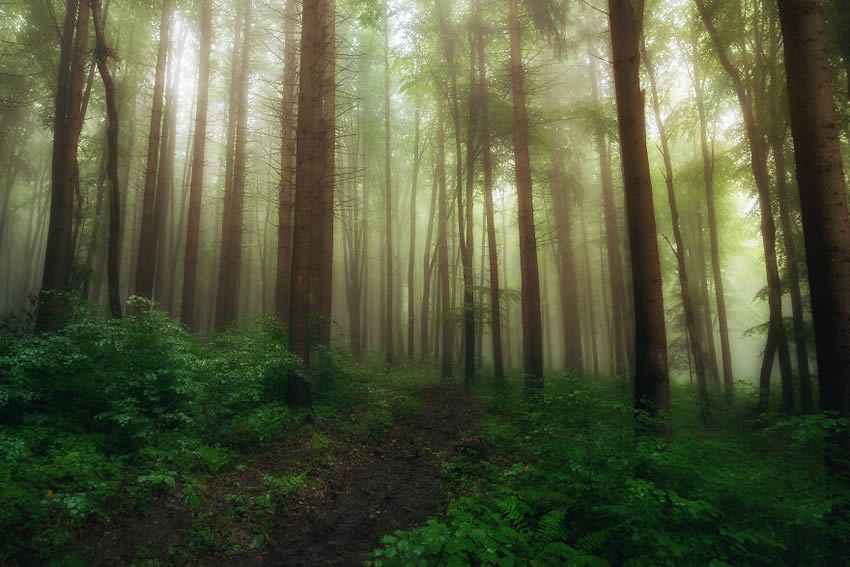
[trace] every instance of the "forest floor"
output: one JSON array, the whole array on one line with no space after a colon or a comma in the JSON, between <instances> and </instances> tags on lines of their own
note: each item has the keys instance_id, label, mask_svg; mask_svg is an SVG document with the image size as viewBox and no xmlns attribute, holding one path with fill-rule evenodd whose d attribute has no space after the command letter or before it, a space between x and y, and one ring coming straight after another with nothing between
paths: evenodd
<instances>
[{"instance_id":1,"label":"forest floor","mask_svg":"<svg viewBox=\"0 0 850 567\"><path fill-rule=\"evenodd\" d=\"M481 414L480 402L457 384L431 384L411 393L420 405L412 414L365 438L351 435L352 427L309 426L266 450L253 454L196 484L178 486L159 495L141 512L87 528L78 542L79 553L86 565L360 565L379 544L383 535L420 525L445 507L441 465L463 448L483 455L484 450L474 431Z\"/></svg>"}]
</instances>

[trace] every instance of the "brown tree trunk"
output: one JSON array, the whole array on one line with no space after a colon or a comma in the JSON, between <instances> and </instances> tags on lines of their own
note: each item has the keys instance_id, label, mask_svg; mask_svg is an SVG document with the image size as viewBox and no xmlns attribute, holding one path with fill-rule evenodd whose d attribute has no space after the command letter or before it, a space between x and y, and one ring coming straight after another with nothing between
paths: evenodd
<instances>
[{"instance_id":1,"label":"brown tree trunk","mask_svg":"<svg viewBox=\"0 0 850 567\"><path fill-rule=\"evenodd\" d=\"M652 103L656 125L661 141L661 150L664 166L664 174L675 245L675 254L677 261L677 269L686 324L696 376L700 402L700 412L703 423L707 424L709 419L709 406L704 347L704 342L698 320L695 301L692 296L692 290L687 271L686 250L682 234L676 196L674 186L673 170L665 124L662 118L654 67L646 49L645 41L641 37L641 54L650 84Z\"/></svg>"},{"instance_id":2,"label":"brown tree trunk","mask_svg":"<svg viewBox=\"0 0 850 567\"><path fill-rule=\"evenodd\" d=\"M846 185L843 170L820 3L813 0L784 0L779 3L780 22L784 39L787 80L802 216L811 293L817 355L821 410L836 413L846 419L850 416L850 221L847 208ZM850 452L850 436L845 430L831 437L825 463L834 472L847 473L847 459Z\"/></svg>"},{"instance_id":3,"label":"brown tree trunk","mask_svg":"<svg viewBox=\"0 0 850 567\"><path fill-rule=\"evenodd\" d=\"M74 191L78 175L77 150L82 120L81 103L83 76L87 49L88 5L85 1L68 0L61 44L54 118L54 136L52 153L50 213L41 291L49 293L42 300L37 316L36 328L39 332L59 330L64 316L64 300L55 292L64 292L68 287L74 253L72 236L74 200Z\"/></svg>"},{"instance_id":4,"label":"brown tree trunk","mask_svg":"<svg viewBox=\"0 0 850 567\"><path fill-rule=\"evenodd\" d=\"M504 380L500 298L498 260L498 251L496 241L496 231L494 219L492 155L490 145L488 82L486 70L485 53L485 35L482 17L481 0L476 0L475 5L478 27L477 55L478 59L478 83L481 131L480 135L482 150L482 164L484 179L485 212L487 229L487 238L489 259L491 336L492 341L494 376L497 381Z\"/></svg>"},{"instance_id":5,"label":"brown tree trunk","mask_svg":"<svg viewBox=\"0 0 850 567\"><path fill-rule=\"evenodd\" d=\"M432 271L435 263L436 249L432 253L432 240L435 212L438 190L438 176L435 168L433 179L429 212L429 217L423 255L423 291L420 328L421 336L421 360L427 360L431 354L431 344L429 340L430 304Z\"/></svg>"},{"instance_id":6,"label":"brown tree trunk","mask_svg":"<svg viewBox=\"0 0 850 567\"><path fill-rule=\"evenodd\" d=\"M156 200L158 161L160 146L160 136L162 124L163 96L165 85L165 71L169 42L169 31L171 19L172 0L163 0L161 14L159 47L157 56L146 166L143 193L142 213L135 274L135 294L149 299L153 298L154 279L156 266L156 240L158 236L155 229L154 214Z\"/></svg>"},{"instance_id":7,"label":"brown tree trunk","mask_svg":"<svg viewBox=\"0 0 850 567\"><path fill-rule=\"evenodd\" d=\"M772 211L767 163L767 147L763 135L758 131L753 106L752 93L748 93L740 73L730 60L712 19L712 15L705 5L703 0L694 0L711 37L722 66L731 80L743 114L747 136L750 145L751 165L758 191L761 216L761 228L768 288L768 300L770 315L769 325L773 332L776 348L778 352L782 382L782 410L787 412L793 409L793 385L791 371L790 354L782 314L780 281L776 256L775 225ZM763 388L766 384L761 376L762 389L759 407L765 407L769 392ZM772 366L772 360L765 360L762 365L762 374ZM772 353L772 349L765 348L765 358Z\"/></svg>"},{"instance_id":8,"label":"brown tree trunk","mask_svg":"<svg viewBox=\"0 0 850 567\"><path fill-rule=\"evenodd\" d=\"M294 164L296 152L295 142L296 132L296 111L297 63L296 26L298 14L296 0L287 0L284 16L284 68L282 82L281 125L281 147L280 156L281 178L279 191L278 224L277 265L275 288L275 313L280 321L288 323L291 272L294 183Z\"/></svg>"},{"instance_id":9,"label":"brown tree trunk","mask_svg":"<svg viewBox=\"0 0 850 567\"><path fill-rule=\"evenodd\" d=\"M386 269L386 283L385 332L386 361L391 367L394 363L393 310L393 267L392 224L392 215L391 211L392 197L391 164L392 157L391 146L390 72L389 63L389 39L388 30L389 8L385 5L384 22L384 84L385 106L385 168L385 246L384 257Z\"/></svg>"},{"instance_id":10,"label":"brown tree trunk","mask_svg":"<svg viewBox=\"0 0 850 567\"><path fill-rule=\"evenodd\" d=\"M585 300L588 308L590 328L589 331L592 356L594 376L599 376L600 371L595 307L592 278L592 271L589 253L589 245L586 227L587 223L584 214L584 210L581 199L579 202L579 218L581 218L582 240L585 278L586 296Z\"/></svg>"},{"instance_id":11,"label":"brown tree trunk","mask_svg":"<svg viewBox=\"0 0 850 567\"><path fill-rule=\"evenodd\" d=\"M302 364L289 373L286 395L287 405L299 407L312 407L312 402L309 383L306 374L309 367L311 348L321 340L313 320L321 315L321 294L326 284L320 279L331 277L322 267L325 229L324 224L329 185L333 186L333 172L329 170L333 163L333 125L328 123L328 115L334 115L326 108L334 100L329 91L334 87L327 70L333 65L333 24L335 17L333 0L317 0L304 3L302 14L302 32L300 48L298 118L296 148L296 179L289 336L289 350L301 359Z\"/></svg>"},{"instance_id":12,"label":"brown tree trunk","mask_svg":"<svg viewBox=\"0 0 850 567\"><path fill-rule=\"evenodd\" d=\"M184 274L181 309L181 320L188 329L195 330L195 318L200 227L204 176L210 69L210 56L212 41L212 0L203 0L201 11L201 22L199 74L195 132L193 143L192 168L190 184L189 207L186 236L186 249L184 261Z\"/></svg>"},{"instance_id":13,"label":"brown tree trunk","mask_svg":"<svg viewBox=\"0 0 850 567\"><path fill-rule=\"evenodd\" d=\"M560 295L563 350L563 368L580 375L585 371L582 358L581 323L578 298L578 286L576 274L575 256L572 241L572 221L570 188L567 179L554 128L550 128L550 147L552 166L550 189L555 215L554 220L558 245L557 257L559 270L558 274L560 282L559 289Z\"/></svg>"},{"instance_id":14,"label":"brown tree trunk","mask_svg":"<svg viewBox=\"0 0 850 567\"><path fill-rule=\"evenodd\" d=\"M242 0L239 4L244 6L242 41L240 52L240 66L238 84L232 85L235 90L237 120L233 166L233 178L230 194L225 194L225 208L223 216L222 238L215 312L215 328L220 331L238 317L239 305L242 256L242 237L244 221L244 196L247 170L246 155L248 128L247 120L248 92L248 79L250 72L250 38L253 0Z\"/></svg>"},{"instance_id":15,"label":"brown tree trunk","mask_svg":"<svg viewBox=\"0 0 850 567\"><path fill-rule=\"evenodd\" d=\"M523 353L526 393L533 394L543 389L542 325L541 320L540 289L533 207L532 183L529 152L528 120L521 50L521 32L517 0L509 0L509 7L511 51L511 80L513 99L513 140L518 203L518 215L520 243L520 257L522 281L522 309Z\"/></svg>"},{"instance_id":16,"label":"brown tree trunk","mask_svg":"<svg viewBox=\"0 0 850 567\"><path fill-rule=\"evenodd\" d=\"M640 68L639 43L643 26L643 0L608 0L622 165L626 200L634 294L635 324L635 363L634 396L635 409L639 412L647 412L654 421L644 429L666 439L670 436L669 421L665 414L670 410L670 398L661 272L646 140L644 99L640 84Z\"/></svg>"},{"instance_id":17,"label":"brown tree trunk","mask_svg":"<svg viewBox=\"0 0 850 567\"><path fill-rule=\"evenodd\" d=\"M414 272L416 221L416 201L418 177L420 162L420 128L421 114L418 107L415 114L413 182L411 187L410 208L410 245L409 249L407 282L408 286L408 307L407 356L409 361L413 361L415 356L414 349L415 311Z\"/></svg>"},{"instance_id":18,"label":"brown tree trunk","mask_svg":"<svg viewBox=\"0 0 850 567\"><path fill-rule=\"evenodd\" d=\"M470 46L469 60L470 66L470 90L468 98L468 111L466 153L466 192L462 208L458 202L459 211L463 210L460 220L459 234L466 234L461 239L461 245L463 276L463 318L464 340L464 381L467 388L475 382L475 348L476 344L474 298L473 247L473 213L474 207L473 198L475 171L475 150L479 113L473 111L479 103L480 93L476 86L476 61L475 36L470 32L469 42Z\"/></svg>"},{"instance_id":19,"label":"brown tree trunk","mask_svg":"<svg viewBox=\"0 0 850 567\"><path fill-rule=\"evenodd\" d=\"M705 107L705 99L703 83L703 79L699 76L697 58L695 54L693 80L700 126L700 144L703 163L703 171L712 269L718 318L718 324L720 336L724 387L727 403L731 403L734 386L734 380L726 308L724 286L720 261L719 238L714 193L714 157L713 150L709 146L707 133L708 125Z\"/></svg>"},{"instance_id":20,"label":"brown tree trunk","mask_svg":"<svg viewBox=\"0 0 850 567\"><path fill-rule=\"evenodd\" d=\"M628 356L626 344L627 329L626 304L626 291L621 250L621 241L617 218L610 150L603 131L597 130L595 136L596 148L600 163L600 175L602 190L608 269L610 284L611 315L608 322L611 337L610 346L613 350L614 374L625 375L628 371ZM591 67L591 90L594 104L600 105L595 63ZM609 312L606 307L605 313Z\"/></svg>"},{"instance_id":21,"label":"brown tree trunk","mask_svg":"<svg viewBox=\"0 0 850 567\"><path fill-rule=\"evenodd\" d=\"M120 217L120 191L118 173L118 152L119 118L115 95L115 86L108 66L107 47L101 13L100 0L90 0L91 7L97 42L96 51L97 64L104 86L108 120L107 129L108 156L107 160L107 174L110 186L109 232L107 256L107 273L109 306L112 317L119 319L122 315L122 306L119 291L120 241L121 232Z\"/></svg>"},{"instance_id":22,"label":"brown tree trunk","mask_svg":"<svg viewBox=\"0 0 850 567\"><path fill-rule=\"evenodd\" d=\"M437 246L438 256L438 272L440 291L440 318L442 329L441 364L441 375L443 379L451 378L453 373L452 369L453 323L451 319L451 305L449 279L448 235L448 220L445 163L445 134L443 102L439 92L437 98L437 170L436 175L439 189L438 202L439 211L438 216Z\"/></svg>"}]
</instances>

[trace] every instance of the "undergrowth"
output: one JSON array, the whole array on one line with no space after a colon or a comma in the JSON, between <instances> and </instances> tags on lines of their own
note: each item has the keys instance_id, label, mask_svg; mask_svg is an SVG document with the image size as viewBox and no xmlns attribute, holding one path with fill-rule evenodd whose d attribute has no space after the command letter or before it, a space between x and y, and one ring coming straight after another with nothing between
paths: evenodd
<instances>
[{"instance_id":1,"label":"undergrowth","mask_svg":"<svg viewBox=\"0 0 850 567\"><path fill-rule=\"evenodd\" d=\"M153 497L179 490L188 509L197 509L204 498L204 479L231 469L247 454L260 452L289 435L312 435L315 444L327 444L320 434L304 432L307 414L289 410L283 402L287 373L296 360L285 350L285 330L273 318L259 317L207 340L199 340L144 302L137 303L134 315L121 320L101 320L82 310L60 333L29 337L0 336L0 563L44 563L63 555L86 526L143 508ZM328 428L354 429L353 436L363 440L378 438L394 423L415 413L417 405L411 389L422 377L414 372L394 373L383 386L368 373L357 369L339 352L323 352L321 370L313 376L316 416ZM264 505L269 513L304 475L287 478L268 477ZM234 493L234 503L243 497Z\"/></svg>"},{"instance_id":2,"label":"undergrowth","mask_svg":"<svg viewBox=\"0 0 850 567\"><path fill-rule=\"evenodd\" d=\"M850 491L823 473L819 441L826 426L822 417L753 417L748 402L715 410L713 423L707 428L698 423L695 392L683 386L674 392L674 438L671 450L659 451L656 442L636 438L631 425L631 411L619 385L596 385L568 376L550 378L544 398L534 405L522 400L517 387L484 390L481 395L489 411L479 433L490 458L461 454L443 465L455 497L445 514L420 527L386 536L368 561L372 566L421 565L835 565L850 562L848 511Z\"/></svg>"}]
</instances>

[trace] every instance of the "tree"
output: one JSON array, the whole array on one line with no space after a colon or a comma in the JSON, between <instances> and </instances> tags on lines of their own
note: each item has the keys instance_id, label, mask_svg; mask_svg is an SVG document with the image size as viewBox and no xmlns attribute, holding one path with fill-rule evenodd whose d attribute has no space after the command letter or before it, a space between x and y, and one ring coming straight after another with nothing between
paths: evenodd
<instances>
[{"instance_id":1,"label":"tree","mask_svg":"<svg viewBox=\"0 0 850 567\"><path fill-rule=\"evenodd\" d=\"M635 358L634 401L636 411L647 413L654 421L647 429L661 437L670 438L669 422L664 414L670 410L670 397L661 273L647 148L644 101L640 83L640 64L639 43L643 28L643 0L609 0L608 4L622 165L631 256L635 317Z\"/></svg>"},{"instance_id":2,"label":"tree","mask_svg":"<svg viewBox=\"0 0 850 567\"><path fill-rule=\"evenodd\" d=\"M848 216L846 190L824 35L824 27L820 3L814 0L779 0L780 22L783 36L792 130L811 293L817 356L821 411L836 413L845 418L850 417L850 220ZM834 446L826 455L826 464L835 472L847 473L850 450L850 436L845 430L833 437Z\"/></svg>"},{"instance_id":3,"label":"tree","mask_svg":"<svg viewBox=\"0 0 850 567\"><path fill-rule=\"evenodd\" d=\"M238 314L242 252L243 214L246 177L246 153L248 130L247 114L248 104L248 82L250 58L250 38L253 0L241 0L244 4L242 43L240 50L238 83L231 86L237 92L230 95L236 97L236 112L237 120L234 157L233 162L233 179L230 185L230 192L225 192L225 202L222 226L222 239L217 292L215 324L216 330L220 330L235 320Z\"/></svg>"},{"instance_id":4,"label":"tree","mask_svg":"<svg viewBox=\"0 0 850 567\"><path fill-rule=\"evenodd\" d=\"M501 312L498 261L498 254L494 216L493 189L493 172L490 129L488 81L485 60L485 36L482 18L481 0L475 0L478 29L478 37L476 42L478 62L478 82L481 130L480 135L482 150L482 164L484 179L485 212L487 229L487 239L489 260L490 310L494 374L495 380L502 380L504 376L501 331Z\"/></svg>"},{"instance_id":5,"label":"tree","mask_svg":"<svg viewBox=\"0 0 850 567\"><path fill-rule=\"evenodd\" d=\"M746 133L750 148L751 165L758 193L761 219L761 230L764 253L770 315L768 333L760 375L760 396L759 407L763 410L767 407L771 372L775 355L778 351L782 384L782 411L790 411L793 406L793 391L789 348L782 316L780 280L776 252L776 233L771 201L767 163L767 147L764 135L759 129L754 108L754 96L764 90L764 85L760 83L747 88L739 68L734 65L714 23L712 15L718 4L709 9L703 0L694 0L700 15L707 28L721 64L733 85L743 116Z\"/></svg>"},{"instance_id":6,"label":"tree","mask_svg":"<svg viewBox=\"0 0 850 567\"><path fill-rule=\"evenodd\" d=\"M203 0L201 11L201 29L199 55L198 101L197 102L189 201L189 208L186 237L186 249L184 263L184 273L181 308L181 321L190 329L195 328L195 316L198 258L205 159L210 69L210 54L212 42L212 0Z\"/></svg>"},{"instance_id":7,"label":"tree","mask_svg":"<svg viewBox=\"0 0 850 567\"><path fill-rule=\"evenodd\" d=\"M275 311L280 321L288 321L290 292L292 244L294 181L294 163L296 152L295 142L296 132L295 118L296 114L297 60L297 47L295 37L295 31L297 16L297 0L287 0L284 16L284 67L282 80L280 173L281 177L279 190L277 264L275 290Z\"/></svg>"},{"instance_id":8,"label":"tree","mask_svg":"<svg viewBox=\"0 0 850 567\"><path fill-rule=\"evenodd\" d=\"M389 35L388 31L389 7L385 4L384 19L384 84L385 106L385 223L385 252L384 256L386 264L386 286L385 329L386 361L388 365L394 365L393 334L394 311L393 306L393 254L392 231L392 195L391 162L392 158L391 143L390 71L389 62Z\"/></svg>"},{"instance_id":9,"label":"tree","mask_svg":"<svg viewBox=\"0 0 850 567\"><path fill-rule=\"evenodd\" d=\"M107 129L108 148L107 171L110 187L109 230L107 260L108 293L110 312L114 318L119 318L123 315L119 290L119 266L121 226L120 221L120 190L118 174L118 154L119 118L115 92L115 85L108 66L108 57L110 50L106 44L103 19L101 15L100 0L90 0L91 9L96 37L96 48L95 53L98 67L104 86L108 120Z\"/></svg>"},{"instance_id":10,"label":"tree","mask_svg":"<svg viewBox=\"0 0 850 567\"><path fill-rule=\"evenodd\" d=\"M438 186L438 219L437 242L438 270L440 298L440 311L439 315L442 326L441 363L441 378L452 378L453 323L451 319L450 304L448 241L448 221L445 162L445 121L442 97L437 95L437 154L436 175Z\"/></svg>"},{"instance_id":11,"label":"tree","mask_svg":"<svg viewBox=\"0 0 850 567\"><path fill-rule=\"evenodd\" d=\"M532 183L529 150L528 120L521 46L521 30L517 0L509 0L509 31L511 46L511 83L513 99L513 141L518 204L520 247L520 259L522 278L522 310L523 354L526 392L531 394L543 387L543 374L542 329L540 299L540 286L538 266L536 237L534 221Z\"/></svg>"},{"instance_id":12,"label":"tree","mask_svg":"<svg viewBox=\"0 0 850 567\"><path fill-rule=\"evenodd\" d=\"M54 132L52 152L50 212L42 284L42 291L48 294L43 298L37 316L36 327L38 331L57 331L62 324L64 303L60 293L68 289L74 252L72 232L75 188L79 182L79 169L77 160L78 144L84 116L82 100L83 77L87 50L88 22L88 2L75 0L66 0L66 11L61 40L56 96L54 103Z\"/></svg>"},{"instance_id":13,"label":"tree","mask_svg":"<svg viewBox=\"0 0 850 567\"><path fill-rule=\"evenodd\" d=\"M161 10L160 36L157 56L146 165L144 181L141 223L135 274L135 294L149 299L153 298L154 281L156 266L156 253L159 236L154 223L154 211L156 199L158 164L163 107L163 94L165 86L165 75L172 7L172 0L163 0Z\"/></svg>"},{"instance_id":14,"label":"tree","mask_svg":"<svg viewBox=\"0 0 850 567\"><path fill-rule=\"evenodd\" d=\"M699 393L702 421L707 424L709 417L709 403L707 385L705 355L703 338L697 319L696 306L687 271L686 258L687 251L685 247L681 229L677 200L674 185L674 176L667 132L662 115L654 66L649 56L644 39L641 38L641 54L650 84L653 111L661 142L661 151L664 164L664 174L674 239L680 289L691 351L693 357Z\"/></svg>"},{"instance_id":15,"label":"tree","mask_svg":"<svg viewBox=\"0 0 850 567\"><path fill-rule=\"evenodd\" d=\"M327 120L335 113L327 111L333 100L332 92L335 87L333 73L328 73L333 65L333 30L335 14L333 0L318 0L304 3L302 14L302 32L300 49L298 115L296 150L296 180L291 293L290 297L289 344L290 351L301 359L301 365L289 373L285 402L291 406L310 407L312 403L309 383L306 378L312 347L320 343L321 331L315 321L322 317L321 293L329 283L321 280L332 275L322 269L323 255L329 253L324 237L326 220L328 195L333 189L333 124Z\"/></svg>"}]
</instances>

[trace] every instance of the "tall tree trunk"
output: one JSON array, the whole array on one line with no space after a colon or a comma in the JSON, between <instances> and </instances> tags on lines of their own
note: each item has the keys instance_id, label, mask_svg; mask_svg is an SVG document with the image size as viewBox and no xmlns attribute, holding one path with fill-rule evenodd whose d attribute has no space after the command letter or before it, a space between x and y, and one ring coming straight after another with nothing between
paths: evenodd
<instances>
[{"instance_id":1,"label":"tall tree trunk","mask_svg":"<svg viewBox=\"0 0 850 567\"><path fill-rule=\"evenodd\" d=\"M423 262L423 289L420 330L421 334L421 357L423 361L428 359L431 354L431 344L429 340L430 304L432 271L435 264L436 247L432 253L432 240L435 212L438 190L438 176L436 170L433 177L429 215L426 238L424 243Z\"/></svg>"},{"instance_id":2,"label":"tall tree trunk","mask_svg":"<svg viewBox=\"0 0 850 567\"><path fill-rule=\"evenodd\" d=\"M608 324L613 340L608 342L613 350L614 374L625 375L628 371L628 358L626 342L627 329L626 304L626 290L621 249L620 231L618 226L614 190L610 150L603 131L598 129L595 135L596 150L600 161L600 176L602 191L608 266L610 285L611 314ZM591 67L591 93L594 104L599 105L600 101L595 62ZM606 307L605 313L610 313Z\"/></svg>"},{"instance_id":3,"label":"tall tree trunk","mask_svg":"<svg viewBox=\"0 0 850 567\"><path fill-rule=\"evenodd\" d=\"M528 120L521 46L521 31L517 0L509 0L509 8L511 51L511 80L513 99L513 141L517 189L522 285L522 306L523 354L526 392L532 394L542 389L543 381L542 326L541 322L540 289L533 207L532 183L529 152Z\"/></svg>"},{"instance_id":4,"label":"tall tree trunk","mask_svg":"<svg viewBox=\"0 0 850 567\"><path fill-rule=\"evenodd\" d=\"M324 66L323 122L326 133L325 141L327 160L323 178L321 217L313 227L319 231L315 238L319 244L318 269L314 274L316 288L319 292L319 323L318 336L319 344L325 347L330 346L332 324L332 300L333 296L332 279L333 272L335 163L336 153L336 22L335 0L329 0L325 16L325 22L327 37L327 62Z\"/></svg>"},{"instance_id":5,"label":"tall tree trunk","mask_svg":"<svg viewBox=\"0 0 850 567\"><path fill-rule=\"evenodd\" d=\"M778 4L784 43L787 80L807 261L809 275L816 344L821 411L836 412L845 419L850 417L850 220L848 216L846 189L831 83L820 3L814 0L784 0ZM850 453L850 436L845 429L831 438L825 464L833 471L848 474L847 458Z\"/></svg>"},{"instance_id":6,"label":"tall tree trunk","mask_svg":"<svg viewBox=\"0 0 850 567\"><path fill-rule=\"evenodd\" d=\"M504 380L500 299L498 259L498 250L496 242L496 231L494 219L493 186L493 169L490 142L488 83L485 56L485 35L482 15L481 0L476 0L475 7L477 13L478 35L477 48L479 101L481 130L480 135L482 151L482 164L484 179L484 191L489 261L490 309L492 346L493 354L494 376L497 381Z\"/></svg>"},{"instance_id":7,"label":"tall tree trunk","mask_svg":"<svg viewBox=\"0 0 850 567\"><path fill-rule=\"evenodd\" d=\"M115 95L115 86L108 65L107 56L108 52L101 13L100 0L90 0L97 42L96 51L97 66L104 85L108 120L107 129L108 156L107 171L110 187L109 231L107 257L107 273L109 306L112 317L119 318L123 315L119 290L120 240L121 233L120 216L120 192L118 172L118 156L119 118Z\"/></svg>"},{"instance_id":8,"label":"tall tree trunk","mask_svg":"<svg viewBox=\"0 0 850 567\"><path fill-rule=\"evenodd\" d=\"M711 37L722 66L731 80L742 111L750 147L751 164L758 192L761 215L761 229L764 252L770 317L769 326L773 333L776 349L779 355L780 370L782 379L782 410L787 412L793 409L793 386L791 372L790 354L781 310L781 290L776 253L775 224L772 211L767 163L767 148L763 134L758 131L752 98L753 94L747 91L739 70L733 64L713 22L711 12L707 9L703 0L694 0ZM760 392L759 408L765 408L768 402L770 370L772 366L773 349L766 348L760 378Z\"/></svg>"},{"instance_id":9,"label":"tall tree trunk","mask_svg":"<svg viewBox=\"0 0 850 567\"><path fill-rule=\"evenodd\" d=\"M665 415L670 410L670 397L661 273L646 138L644 99L640 84L640 66L639 43L643 27L643 0L608 0L622 166L626 200L634 294L635 324L635 363L634 396L635 410L649 414L655 420L646 428L661 437L670 438L669 421Z\"/></svg>"},{"instance_id":10,"label":"tall tree trunk","mask_svg":"<svg viewBox=\"0 0 850 567\"><path fill-rule=\"evenodd\" d=\"M550 183L550 190L555 213L555 224L558 246L557 255L559 272L563 351L563 368L580 375L584 372L582 357L581 328L575 260L575 256L572 243L572 234L571 193L559 148L558 140L554 128L550 128L550 147L552 166L552 173Z\"/></svg>"},{"instance_id":11,"label":"tall tree trunk","mask_svg":"<svg viewBox=\"0 0 850 567\"><path fill-rule=\"evenodd\" d=\"M385 106L385 223L385 248L384 255L386 270L386 285L385 332L386 361L391 367L394 363L393 336L394 311L393 306L393 257L392 234L392 215L391 211L392 197L391 164L392 157L391 146L391 121L390 88L389 45L388 23L389 17L389 7L385 4L384 21L384 84Z\"/></svg>"},{"instance_id":12,"label":"tall tree trunk","mask_svg":"<svg viewBox=\"0 0 850 567\"><path fill-rule=\"evenodd\" d=\"M50 213L41 291L48 293L43 299L37 314L36 329L40 332L58 330L62 324L64 304L62 297L55 293L67 290L73 261L73 241L72 237L74 198L74 189L78 175L77 154L78 141L83 118L81 111L82 84L87 47L88 5L85 1L67 0L65 18L61 43L56 96L54 108L54 136L52 153Z\"/></svg>"},{"instance_id":13,"label":"tall tree trunk","mask_svg":"<svg viewBox=\"0 0 850 567\"><path fill-rule=\"evenodd\" d=\"M414 349L415 311L414 272L416 221L416 203L418 176L420 163L420 130L421 114L418 107L415 114L413 182L411 187L410 208L410 243L408 261L408 273L407 277L408 289L408 309L407 356L409 361L413 361L415 356Z\"/></svg>"},{"instance_id":14,"label":"tall tree trunk","mask_svg":"<svg viewBox=\"0 0 850 567\"><path fill-rule=\"evenodd\" d=\"M191 330L195 330L195 318L201 213L204 176L210 69L210 56L212 41L212 0L202 0L201 21L199 76L196 115L195 135L193 143L192 168L190 184L189 209L186 236L186 249L184 261L184 275L181 308L181 321Z\"/></svg>"},{"instance_id":15,"label":"tall tree trunk","mask_svg":"<svg viewBox=\"0 0 850 567\"><path fill-rule=\"evenodd\" d=\"M708 122L706 114L703 80L699 75L697 54L695 50L694 61L693 81L700 126L700 144L703 163L703 172L709 231L711 261L720 336L724 387L727 403L731 403L734 386L734 380L726 308L724 286L720 261L719 238L714 192L714 157L713 148L709 148L708 135Z\"/></svg>"},{"instance_id":16,"label":"tall tree trunk","mask_svg":"<svg viewBox=\"0 0 850 567\"><path fill-rule=\"evenodd\" d=\"M282 78L281 127L281 142L280 159L281 177L279 190L277 262L274 305L277 318L283 322L288 322L289 308L292 249L293 205L294 193L294 175L296 126L297 48L296 41L297 0L287 0L284 15L284 68Z\"/></svg>"},{"instance_id":17,"label":"tall tree trunk","mask_svg":"<svg viewBox=\"0 0 850 567\"><path fill-rule=\"evenodd\" d=\"M579 218L581 218L582 240L585 278L586 296L585 300L588 308L590 327L589 331L591 346L594 376L599 376L600 371L595 307L592 278L592 271L589 253L589 245L586 228L587 222L584 214L583 201L579 200Z\"/></svg>"},{"instance_id":18,"label":"tall tree trunk","mask_svg":"<svg viewBox=\"0 0 850 567\"><path fill-rule=\"evenodd\" d=\"M148 144L147 159L144 182L141 224L137 255L135 278L135 294L149 299L153 298L154 279L156 266L156 241L158 237L154 221L154 212L156 200L158 164L163 105L163 94L165 86L165 75L172 7L172 0L162 0L160 38L157 57Z\"/></svg>"},{"instance_id":19,"label":"tall tree trunk","mask_svg":"<svg viewBox=\"0 0 850 567\"><path fill-rule=\"evenodd\" d=\"M469 42L470 46L469 60L470 66L470 90L468 98L468 110L466 153L466 191L463 207L458 203L459 211L465 209L460 219L459 235L465 230L465 237L461 238L461 246L463 274L463 317L464 339L464 380L467 388L475 382L475 325L473 257L474 246L473 237L473 213L474 207L473 198L475 171L475 150L479 113L473 111L479 103L480 91L476 87L476 62L475 35L470 32Z\"/></svg>"},{"instance_id":20,"label":"tall tree trunk","mask_svg":"<svg viewBox=\"0 0 850 567\"><path fill-rule=\"evenodd\" d=\"M445 134L443 100L438 92L437 99L437 170L436 175L439 189L438 200L439 211L438 216L437 246L438 254L438 272L440 291L440 318L442 329L441 364L441 375L443 379L451 378L453 373L452 369L453 323L451 319L451 306L449 281L448 232L448 220L445 163Z\"/></svg>"},{"instance_id":21,"label":"tall tree trunk","mask_svg":"<svg viewBox=\"0 0 850 567\"><path fill-rule=\"evenodd\" d=\"M322 315L321 295L325 284L321 279L331 277L322 267L325 228L324 224L328 191L327 185L333 186L333 172L329 170L333 163L333 125L328 123L328 115L334 115L325 106L331 106L333 82L329 80L329 66L333 65L333 24L335 17L333 0L318 0L304 3L302 14L302 32L300 48L298 118L296 148L296 179L291 292L290 301L289 349L303 361L300 366L289 373L286 395L287 405L299 407L312 407L312 401L309 383L306 378L312 347L322 339L312 320Z\"/></svg>"},{"instance_id":22,"label":"tall tree trunk","mask_svg":"<svg viewBox=\"0 0 850 567\"><path fill-rule=\"evenodd\" d=\"M675 252L680 289L687 330L697 382L700 402L700 412L703 423L707 424L709 419L709 401L705 361L704 342L698 320L695 302L687 271L687 253L682 234L675 190L672 163L665 125L662 117L654 67L646 49L645 40L641 37L641 54L650 84L652 103L656 125L661 141L661 150L664 166L664 174L675 245Z\"/></svg>"},{"instance_id":23,"label":"tall tree trunk","mask_svg":"<svg viewBox=\"0 0 850 567\"><path fill-rule=\"evenodd\" d=\"M241 0L240 5L244 6L242 41L240 52L240 66L238 84L232 85L237 91L236 113L237 120L231 193L225 195L225 208L223 216L222 241L219 268L215 315L215 330L221 330L238 318L242 256L242 237L244 221L244 196L247 170L246 155L248 128L247 118L248 94L248 79L250 72L250 38L253 0Z\"/></svg>"}]
</instances>

